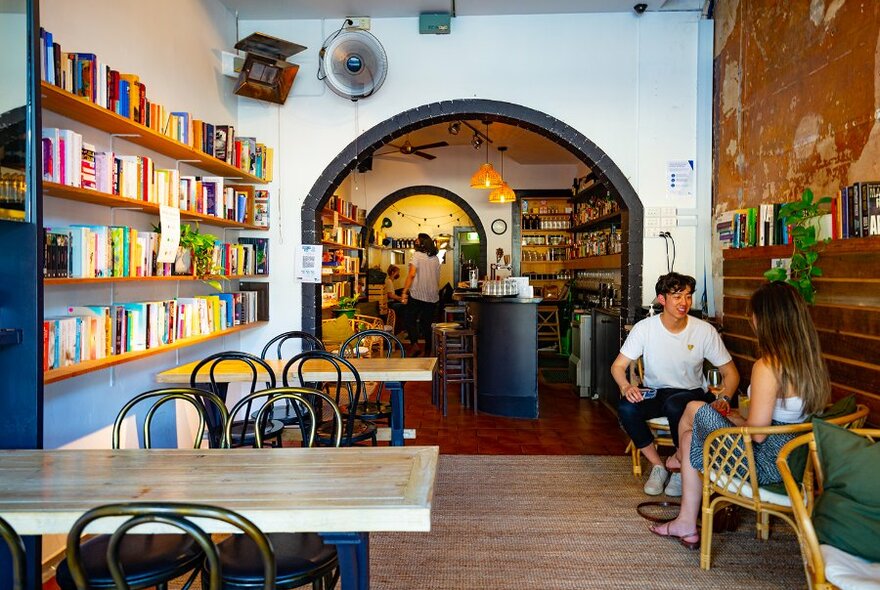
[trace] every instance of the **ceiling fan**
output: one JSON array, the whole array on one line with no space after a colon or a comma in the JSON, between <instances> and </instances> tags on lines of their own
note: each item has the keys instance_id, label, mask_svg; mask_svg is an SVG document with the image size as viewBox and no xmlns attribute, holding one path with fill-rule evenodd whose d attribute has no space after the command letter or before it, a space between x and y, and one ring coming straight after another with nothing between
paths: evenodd
<instances>
[{"instance_id":1,"label":"ceiling fan","mask_svg":"<svg viewBox=\"0 0 880 590\"><path fill-rule=\"evenodd\" d=\"M435 142L421 145L413 146L408 139L402 145L388 144L395 149L383 152L378 152L374 155L379 156L397 153L408 155L414 155L419 156L428 160L433 160L437 156L424 152L423 150L449 146L448 142L444 141Z\"/></svg>"}]
</instances>

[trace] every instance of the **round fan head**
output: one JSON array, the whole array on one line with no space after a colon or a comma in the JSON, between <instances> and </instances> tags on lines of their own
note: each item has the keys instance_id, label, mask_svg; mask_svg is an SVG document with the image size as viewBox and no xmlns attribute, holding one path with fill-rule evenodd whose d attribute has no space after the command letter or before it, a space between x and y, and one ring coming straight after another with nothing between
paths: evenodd
<instances>
[{"instance_id":1,"label":"round fan head","mask_svg":"<svg viewBox=\"0 0 880 590\"><path fill-rule=\"evenodd\" d=\"M374 93L384 82L387 72L387 56L380 42L369 32L359 29L346 29L327 41L320 54L325 83L338 95L354 100L367 97Z\"/></svg>"}]
</instances>

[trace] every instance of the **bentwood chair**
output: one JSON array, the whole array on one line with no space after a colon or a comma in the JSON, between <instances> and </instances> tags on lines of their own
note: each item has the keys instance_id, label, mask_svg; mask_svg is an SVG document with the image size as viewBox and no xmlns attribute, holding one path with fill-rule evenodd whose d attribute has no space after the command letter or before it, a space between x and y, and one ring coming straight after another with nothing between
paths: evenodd
<instances>
[{"instance_id":1,"label":"bentwood chair","mask_svg":"<svg viewBox=\"0 0 880 590\"><path fill-rule=\"evenodd\" d=\"M269 533L268 537L274 550L277 565L276 588L286 590L310 584L314 590L329 590L335 586L339 578L337 551L333 545L325 544L317 533ZM275 402L281 400L289 401L303 419L315 415L315 404L321 403L332 411L336 427L332 437L333 445L338 447L342 436L342 417L333 400L322 391L308 388L285 387L257 391L240 400L231 412L252 402L259 404L258 415L267 413ZM247 590L253 588L262 576L259 558L252 543L242 535L233 535L218 544L223 577L223 590ZM304 445L311 447L315 437L316 422L300 419ZM256 446L261 446L262 441L258 434Z\"/></svg>"},{"instance_id":2,"label":"bentwood chair","mask_svg":"<svg viewBox=\"0 0 880 590\"><path fill-rule=\"evenodd\" d=\"M218 520L241 530L249 540L249 544L261 558L262 579L250 588L275 589L275 560L272 546L266 535L249 520L227 509L199 504L146 502L148 503L124 503L101 506L88 511L75 522L67 537L67 558L77 589L84 590L90 588L91 581L83 564L80 540L90 524L102 518L128 517L109 538L107 557L114 588L125 589L132 587L130 580L132 576L126 563L120 559L128 532L140 525L163 524L180 530L199 549L201 557L196 566L203 564L202 587L211 590L221 590L223 571L219 552L210 535L194 522L192 518Z\"/></svg>"},{"instance_id":3,"label":"bentwood chair","mask_svg":"<svg viewBox=\"0 0 880 590\"><path fill-rule=\"evenodd\" d=\"M177 535L151 535L133 534L126 536L119 549L119 556L130 586L140 588L165 585L170 581L192 571L191 582L194 578L205 554L191 537ZM112 431L112 449L122 449L121 435L122 429L130 413L136 408L142 408L146 402L150 404L144 415L142 448L152 449L152 424L158 410L170 402L181 402L190 406L199 418L192 448L197 449L202 446L208 417L208 407L212 407L224 421L228 421L228 412L222 400L213 393L191 388L177 387L153 390L139 394L125 404L116 417ZM98 535L81 543L77 550L81 565L91 588L117 588L111 566L106 559L111 535ZM63 560L56 570L56 581L63 590L71 590L77 587L69 560ZM221 434L217 446L227 448L227 438ZM209 446L215 446L209 436Z\"/></svg>"},{"instance_id":4,"label":"bentwood chair","mask_svg":"<svg viewBox=\"0 0 880 590\"><path fill-rule=\"evenodd\" d=\"M379 348L383 353L383 358L405 357L405 348L398 338L385 330L369 329L355 334L344 342L340 348L341 357L350 358L358 358L364 356L364 352L379 343ZM364 399L359 403L355 411L356 415L360 418L372 421L383 420L390 422L392 411L390 402L383 401L382 396L385 389L385 382L372 382L365 384ZM340 409L344 415L349 412L349 407L344 405ZM402 384L396 384L393 386L402 386Z\"/></svg>"},{"instance_id":5,"label":"bentwood chair","mask_svg":"<svg viewBox=\"0 0 880 590\"><path fill-rule=\"evenodd\" d=\"M217 380L217 372L222 365L233 363L251 375L248 394L263 388L257 386L260 381L260 370L266 374L265 383L269 388L276 387L276 378L272 369L264 360L254 355L244 352L226 351L211 355L200 361L193 369L190 379L190 386L196 388L200 378L199 374L204 367L208 367L208 385L210 391L225 401L227 384ZM256 424L250 408L246 408L240 419L233 415L232 437L228 441L231 447L253 446ZM267 418L261 425L263 439L274 439L276 448L282 445L283 422ZM219 420L217 416L209 414L213 421L209 422L211 434L215 436L224 429L225 423Z\"/></svg>"},{"instance_id":6,"label":"bentwood chair","mask_svg":"<svg viewBox=\"0 0 880 590\"><path fill-rule=\"evenodd\" d=\"M286 344L289 351L294 345L299 344L297 352L312 350L325 350L323 342L312 334L302 331L287 331L273 337L263 348L259 357L266 360L271 352L273 358L281 361L284 357L284 348ZM284 403L283 412L277 406L269 411L268 418L277 420L286 426L297 425L297 419L292 405L289 400ZM287 354L288 358L293 354Z\"/></svg>"},{"instance_id":7,"label":"bentwood chair","mask_svg":"<svg viewBox=\"0 0 880 590\"><path fill-rule=\"evenodd\" d=\"M363 395L363 383L357 370L348 360L326 351L313 350L301 353L288 361L282 372L282 383L287 388L293 380L291 374L295 367L297 380L306 387L326 391L338 407L358 407ZM350 446L369 439L373 446L377 445L376 425L372 421L361 418L350 412L343 417L342 446ZM331 420L324 420L321 406L316 405L317 434L316 439L319 445L332 445L332 436L334 428ZM310 369L318 368L336 377L323 382L308 381L305 377L304 367L307 363ZM343 377L343 372L351 373L351 380Z\"/></svg>"},{"instance_id":8,"label":"bentwood chair","mask_svg":"<svg viewBox=\"0 0 880 590\"><path fill-rule=\"evenodd\" d=\"M724 505L734 504L754 511L756 515L756 536L764 541L769 538L771 515L779 517L796 530L796 525L793 519L792 500L782 488L759 484L754 457L754 435L798 435L812 431L812 420L803 423L780 426L754 427L734 427L718 429L707 436L703 449L703 484L701 542L701 568L707 570L711 568L711 546L714 511ZM830 423L845 427L861 427L870 410L867 406L859 404L853 412L825 420ZM820 415L813 419L822 419Z\"/></svg>"},{"instance_id":9,"label":"bentwood chair","mask_svg":"<svg viewBox=\"0 0 880 590\"><path fill-rule=\"evenodd\" d=\"M11 557L13 580L13 590L23 590L28 587L26 583L27 572L25 547L21 538L7 521L0 517L0 534L7 546Z\"/></svg>"},{"instance_id":10,"label":"bentwood chair","mask_svg":"<svg viewBox=\"0 0 880 590\"><path fill-rule=\"evenodd\" d=\"M880 564L872 564L859 557L827 544L820 544L812 519L817 498L823 493L824 475L819 461L814 433L810 432L788 442L781 450L777 460L777 465L782 476L784 486L791 500L796 529L808 583L809 590L827 590L874 587L880 576ZM806 447L808 455L802 479L798 482L790 464L790 458ZM880 440L880 429L853 429L853 433L864 437L875 444Z\"/></svg>"}]
</instances>

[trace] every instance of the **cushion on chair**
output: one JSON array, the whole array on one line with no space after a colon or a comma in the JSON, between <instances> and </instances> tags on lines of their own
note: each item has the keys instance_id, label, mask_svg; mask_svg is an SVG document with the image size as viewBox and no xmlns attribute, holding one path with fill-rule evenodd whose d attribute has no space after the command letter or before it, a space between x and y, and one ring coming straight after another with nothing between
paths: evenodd
<instances>
[{"instance_id":1,"label":"cushion on chair","mask_svg":"<svg viewBox=\"0 0 880 590\"><path fill-rule=\"evenodd\" d=\"M124 537L121 543L120 557L129 585L135 588L151 587L180 576L198 567L205 556L196 542L190 536L181 534L151 535L132 534ZM106 558L110 535L98 535L81 543L81 554L82 562L92 587L97 588L117 588L108 569ZM76 589L69 568L68 562L65 558L59 565L56 572L56 581L63 590Z\"/></svg>"},{"instance_id":2,"label":"cushion on chair","mask_svg":"<svg viewBox=\"0 0 880 590\"><path fill-rule=\"evenodd\" d=\"M812 518L819 541L873 562L880 562L880 499L880 446L863 437L838 426L821 421L814 421L814 433L819 461L824 477L824 491L817 499Z\"/></svg>"},{"instance_id":3,"label":"cushion on chair","mask_svg":"<svg viewBox=\"0 0 880 590\"><path fill-rule=\"evenodd\" d=\"M824 574L827 580L842 590L880 590L880 563L873 563L840 550L832 546L823 544L820 549L825 566Z\"/></svg>"},{"instance_id":4,"label":"cushion on chair","mask_svg":"<svg viewBox=\"0 0 880 590\"><path fill-rule=\"evenodd\" d=\"M277 574L276 583L278 587L289 588L302 585L294 583L301 579L323 574L325 570L335 566L337 552L333 545L325 544L319 535L314 533L272 533L267 535L275 553ZM227 585L238 585L242 586L260 584L263 577L263 563L256 545L252 540L244 535L233 535L219 544L222 573Z\"/></svg>"},{"instance_id":5,"label":"cushion on chair","mask_svg":"<svg viewBox=\"0 0 880 590\"><path fill-rule=\"evenodd\" d=\"M725 489L734 494L749 498L753 498L753 492L750 484L743 482L740 478L727 475L720 475L712 471L710 475L712 482L721 489ZM759 497L762 502L791 507L791 501L788 495L784 493L779 493L762 486L759 489Z\"/></svg>"},{"instance_id":6,"label":"cushion on chair","mask_svg":"<svg viewBox=\"0 0 880 590\"><path fill-rule=\"evenodd\" d=\"M341 315L335 319L322 321L322 339L326 342L343 342L354 334L350 324L350 318L344 315Z\"/></svg>"}]
</instances>

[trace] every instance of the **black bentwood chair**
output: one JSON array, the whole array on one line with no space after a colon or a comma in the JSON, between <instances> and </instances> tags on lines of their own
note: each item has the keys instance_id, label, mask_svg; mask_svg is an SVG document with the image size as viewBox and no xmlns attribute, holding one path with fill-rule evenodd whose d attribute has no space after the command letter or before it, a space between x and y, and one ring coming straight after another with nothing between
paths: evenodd
<instances>
[{"instance_id":1,"label":"black bentwood chair","mask_svg":"<svg viewBox=\"0 0 880 590\"><path fill-rule=\"evenodd\" d=\"M327 392L337 406L357 407L362 397L363 385L359 373L349 361L326 351L315 350L303 352L289 360L282 371L282 381L285 388L289 385L292 368L296 367L298 381L305 386ZM374 447L377 443L376 426L373 422L358 417L352 413L348 413L343 419L342 446L349 446L370 439ZM316 413L315 418L317 422L317 443L322 446L333 446L333 437L334 425L332 420L323 420L321 404L314 404ZM308 382L304 376L304 367L307 363L311 370L319 370L336 375L335 379L319 382ZM352 380L343 380L343 371L351 372Z\"/></svg>"},{"instance_id":2,"label":"black bentwood chair","mask_svg":"<svg viewBox=\"0 0 880 590\"><path fill-rule=\"evenodd\" d=\"M308 332L300 331L288 331L277 335L268 341L260 353L260 358L267 359L272 352L272 358L282 361L285 345L288 351L293 350L297 353L310 350L325 350L324 344L316 337ZM277 406L269 410L268 418L277 420L286 426L297 425L297 417L292 404L289 400L284 403L283 409ZM289 358L293 354L287 354Z\"/></svg>"},{"instance_id":3,"label":"black bentwood chair","mask_svg":"<svg viewBox=\"0 0 880 590\"><path fill-rule=\"evenodd\" d=\"M119 548L119 558L127 575L128 583L132 588L163 587L170 581L192 571L190 582L194 579L205 554L191 537L177 535L155 535L133 534L125 537ZM222 400L212 393L197 389L178 387L153 390L138 395L124 405L117 416L112 429L112 449L120 449L122 425L131 411L145 402L152 402L144 416L143 437L143 449L152 448L152 423L157 411L166 403L178 401L188 404L196 411L199 421L192 448L197 449L202 445L210 407L220 415L224 422L228 421L228 412ZM111 540L111 535L98 535L81 543L78 549L80 563L88 579L90 588L117 588L106 553ZM59 565L56 572L56 581L63 590L72 590L78 587L72 574L72 566L66 558ZM217 447L228 448L227 438L221 434ZM212 438L208 437L209 446L213 447Z\"/></svg>"},{"instance_id":4,"label":"black bentwood chair","mask_svg":"<svg viewBox=\"0 0 880 590\"><path fill-rule=\"evenodd\" d=\"M405 358L405 349L400 340L390 333L382 330L368 329L355 334L345 341L340 348L340 356L347 358L359 358L365 350L369 350L377 345L385 358ZM370 394L365 386L364 398L358 405L355 412L357 417L372 421L384 420L390 423L392 412L391 403L382 400L382 396L385 389L385 382L375 382L375 396L371 401ZM350 411L346 405L339 409L344 415ZM376 358L374 353L371 358Z\"/></svg>"},{"instance_id":5,"label":"black bentwood chair","mask_svg":"<svg viewBox=\"0 0 880 590\"><path fill-rule=\"evenodd\" d=\"M208 367L208 382L209 390L225 401L227 389L227 383L218 382L215 375L221 363L237 363L244 372L251 374L249 393L258 390L260 368L266 373L266 385L270 388L276 387L276 379L272 368L262 359L249 353L229 351L212 354L201 361L193 368L190 379L190 386L196 388L200 379L199 374L204 367ZM229 416L233 421L229 446L234 447L253 446L256 424L249 406L242 414L242 420L233 414ZM276 448L282 445L283 424L279 421L267 418L261 423L262 439L274 439ZM211 436L219 437L227 424L214 415L210 424Z\"/></svg>"},{"instance_id":6,"label":"black bentwood chair","mask_svg":"<svg viewBox=\"0 0 880 590\"><path fill-rule=\"evenodd\" d=\"M317 533L269 533L268 537L274 549L277 567L276 588L286 590L310 584L314 590L329 590L335 586L339 578L337 552L334 546L326 544ZM332 410L336 427L333 436L334 446L339 447L342 433L342 417L336 405L328 395L316 389L288 387L258 391L240 400L231 412L250 403L259 404L258 415L267 413L278 400L289 401L299 417L305 446L311 446L315 438L316 423L308 417L315 415L315 405L319 403ZM259 558L253 544L242 535L232 535L218 545L223 576L223 589L228 590L247 590L253 588L262 577ZM258 435L256 447L261 447L262 441Z\"/></svg>"},{"instance_id":7,"label":"black bentwood chair","mask_svg":"<svg viewBox=\"0 0 880 590\"><path fill-rule=\"evenodd\" d=\"M161 524L178 529L199 548L204 560L206 573L202 578L202 588L210 590L220 590L224 588L222 562L217 546L213 542L210 535L190 519L196 518L217 520L232 525L243 532L259 561L261 565L261 578L249 587L255 589L261 587L265 590L275 590L275 560L272 546L266 535L249 520L230 510L201 504L144 502L112 504L95 508L87 512L75 522L67 537L67 558L77 589L84 590L93 587L84 566L80 550L80 541L89 524L103 518L128 517L109 538L107 558L113 582L113 588L124 590L143 587L131 584L131 572L127 571L127 564L120 560L128 531L140 525ZM186 590L191 586L191 579L182 587Z\"/></svg>"},{"instance_id":8,"label":"black bentwood chair","mask_svg":"<svg viewBox=\"0 0 880 590\"><path fill-rule=\"evenodd\" d=\"M13 590L23 590L27 587L26 582L26 551L22 539L16 532L8 522L0 517L0 533L8 548L11 556L13 580Z\"/></svg>"}]
</instances>

